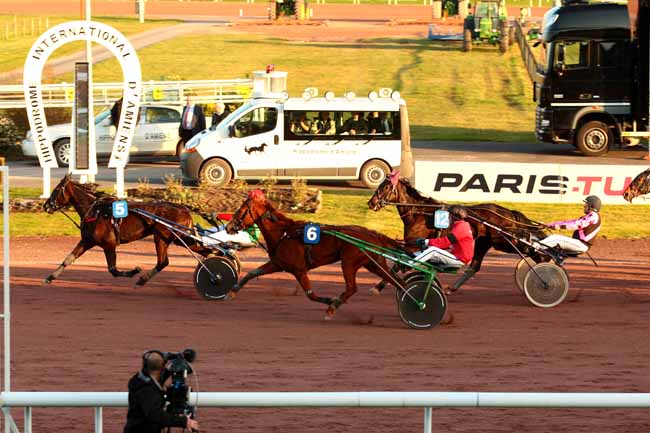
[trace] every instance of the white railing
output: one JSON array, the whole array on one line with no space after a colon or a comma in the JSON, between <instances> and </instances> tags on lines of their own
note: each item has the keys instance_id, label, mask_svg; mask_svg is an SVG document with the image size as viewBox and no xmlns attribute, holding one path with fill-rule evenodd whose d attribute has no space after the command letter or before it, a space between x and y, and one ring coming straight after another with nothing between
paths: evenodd
<instances>
[{"instance_id":1,"label":"white railing","mask_svg":"<svg viewBox=\"0 0 650 433\"><path fill-rule=\"evenodd\" d=\"M195 102L203 104L213 103L219 100L227 103L234 102L242 102L250 98L253 85L252 79L233 79L229 80L164 81L152 81L144 82L141 103L155 103L173 105L185 105L185 96L189 91L195 94ZM74 83L62 83L58 84L46 84L42 85L44 107L72 107L74 99ZM119 82L112 83L92 83L94 105L102 106L112 104L122 96L123 83ZM2 85L0 89L0 109L25 107L24 89L23 85Z\"/></svg>"},{"instance_id":2,"label":"white railing","mask_svg":"<svg viewBox=\"0 0 650 433\"><path fill-rule=\"evenodd\" d=\"M190 403L199 407L250 407L259 408L280 407L303 408L308 407L419 408L424 408L424 433L432 433L432 408L626 408L650 408L650 393L510 393L488 392L267 392L210 392L206 393L192 393ZM12 407L24 407L24 433L32 433L32 407L93 407L95 415L95 433L103 433L102 407L127 407L128 401L126 392L9 392L0 394L0 405L5 413ZM13 423L12 430L17 433L19 428Z\"/></svg>"}]
</instances>

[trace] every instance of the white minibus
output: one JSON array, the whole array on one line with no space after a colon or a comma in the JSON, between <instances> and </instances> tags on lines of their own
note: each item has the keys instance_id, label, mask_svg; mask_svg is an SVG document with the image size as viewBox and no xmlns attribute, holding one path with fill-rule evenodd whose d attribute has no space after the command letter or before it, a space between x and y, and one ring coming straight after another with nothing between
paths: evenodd
<instances>
[{"instance_id":1,"label":"white minibus","mask_svg":"<svg viewBox=\"0 0 650 433\"><path fill-rule=\"evenodd\" d=\"M351 94L337 98L328 92L324 97L311 97L309 90L300 98L288 98L285 91L282 97L255 97L235 110L214 129L204 130L186 143L180 164L185 181L205 183L217 186L225 185L233 179L257 179L270 176L280 179L300 178L311 179L359 179L369 188L376 188L390 171L408 164L407 172L412 172L409 127L406 105L397 92L382 89L381 96L372 91L367 98L358 98Z\"/></svg>"}]
</instances>

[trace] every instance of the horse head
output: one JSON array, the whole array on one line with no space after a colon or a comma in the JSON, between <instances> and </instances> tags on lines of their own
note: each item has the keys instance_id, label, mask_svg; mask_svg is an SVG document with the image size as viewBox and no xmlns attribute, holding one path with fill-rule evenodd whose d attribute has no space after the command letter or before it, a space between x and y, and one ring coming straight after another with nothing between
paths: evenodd
<instances>
[{"instance_id":1,"label":"horse head","mask_svg":"<svg viewBox=\"0 0 650 433\"><path fill-rule=\"evenodd\" d=\"M70 204L70 200L72 193L70 186L71 180L73 183L71 173L68 173L63 177L59 183L54 189L43 205L43 208L49 215L60 209Z\"/></svg>"},{"instance_id":2,"label":"horse head","mask_svg":"<svg viewBox=\"0 0 650 433\"><path fill-rule=\"evenodd\" d=\"M273 209L261 190L254 190L250 191L246 199L240 207L234 214L230 221L226 226L226 232L233 235L239 231L247 229L255 224Z\"/></svg>"},{"instance_id":3,"label":"horse head","mask_svg":"<svg viewBox=\"0 0 650 433\"><path fill-rule=\"evenodd\" d=\"M623 192L623 196L625 200L631 203L633 199L641 195L650 193L650 169L647 169L635 177L632 181Z\"/></svg>"},{"instance_id":4,"label":"horse head","mask_svg":"<svg viewBox=\"0 0 650 433\"><path fill-rule=\"evenodd\" d=\"M377 188L368 202L368 207L374 211L378 211L390 203L399 200L399 193L398 189L402 181L399 176L399 171L392 171L386 178Z\"/></svg>"}]
</instances>

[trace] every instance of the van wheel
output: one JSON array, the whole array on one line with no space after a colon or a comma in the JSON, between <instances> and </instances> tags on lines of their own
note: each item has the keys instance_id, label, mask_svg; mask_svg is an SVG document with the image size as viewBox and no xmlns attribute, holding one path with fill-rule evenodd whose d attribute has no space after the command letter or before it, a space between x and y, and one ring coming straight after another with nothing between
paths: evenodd
<instances>
[{"instance_id":1,"label":"van wheel","mask_svg":"<svg viewBox=\"0 0 650 433\"><path fill-rule=\"evenodd\" d=\"M71 146L69 138L64 138L56 142L53 147L54 152L57 162L60 167L68 167L70 162L70 156Z\"/></svg>"},{"instance_id":2,"label":"van wheel","mask_svg":"<svg viewBox=\"0 0 650 433\"><path fill-rule=\"evenodd\" d=\"M221 159L213 159L204 164L199 173L199 183L202 184L219 187L227 185L230 181L232 177L232 171L228 163Z\"/></svg>"},{"instance_id":3,"label":"van wheel","mask_svg":"<svg viewBox=\"0 0 650 433\"><path fill-rule=\"evenodd\" d=\"M601 156L607 152L612 141L612 134L607 124L599 121L591 121L584 124L580 129L577 135L576 146L585 156Z\"/></svg>"},{"instance_id":4,"label":"van wheel","mask_svg":"<svg viewBox=\"0 0 650 433\"><path fill-rule=\"evenodd\" d=\"M376 189L385 179L390 172L389 166L381 160L371 160L366 162L361 169L360 175L360 179L368 189Z\"/></svg>"}]
</instances>

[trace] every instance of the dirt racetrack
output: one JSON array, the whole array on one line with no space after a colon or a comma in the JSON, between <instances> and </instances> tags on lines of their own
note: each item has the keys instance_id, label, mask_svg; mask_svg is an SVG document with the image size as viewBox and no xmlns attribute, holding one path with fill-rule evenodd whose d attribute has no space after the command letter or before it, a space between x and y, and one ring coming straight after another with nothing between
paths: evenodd
<instances>
[{"instance_id":1,"label":"dirt racetrack","mask_svg":"<svg viewBox=\"0 0 650 433\"><path fill-rule=\"evenodd\" d=\"M287 273L253 280L234 301L208 302L200 299L191 285L194 262L178 247L172 247L171 265L144 289L134 290L130 279L114 279L105 269L103 254L97 249L86 254L49 287L40 283L74 246L76 238L12 238L13 391L126 391L126 381L139 367L141 353L146 349L179 350L193 346L199 354L196 364L202 391L356 391L360 390L449 391L572 391L647 392L650 388L647 360L650 356L647 332L650 315L650 240L600 242L592 251L602 267L595 269L587 259L575 259L567 265L572 285L570 300L584 287L579 299L548 310L532 307L514 287L512 273L516 257L491 252L482 272L460 293L449 298L455 322L429 331L410 331L399 320L391 292L373 298L366 291L377 278L365 273L359 274L360 290L332 321L323 321L325 307L292 294L297 285ZM422 411L418 409L204 409L199 413L203 432L421 432ZM559 410L443 409L434 411L434 432L641 432L650 429L647 410ZM88 409L34 409L34 431L91 431L92 411ZM120 246L117 265L150 267L155 261L151 241ZM333 296L344 288L338 266L329 266L313 272L316 290ZM105 409L105 432L121 432L125 410ZM244 271L250 270L266 259L260 249L243 252Z\"/></svg>"}]
</instances>

